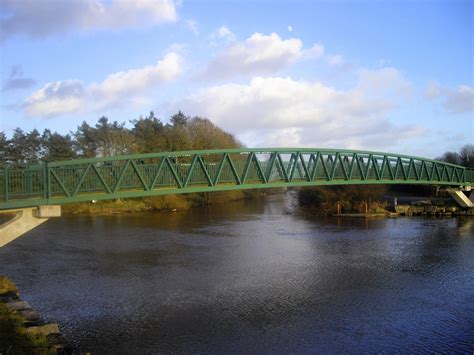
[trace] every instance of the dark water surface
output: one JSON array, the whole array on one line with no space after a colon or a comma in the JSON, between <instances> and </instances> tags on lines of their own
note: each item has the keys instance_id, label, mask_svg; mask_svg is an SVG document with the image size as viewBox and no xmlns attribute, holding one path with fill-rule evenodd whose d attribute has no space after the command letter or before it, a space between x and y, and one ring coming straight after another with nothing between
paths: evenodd
<instances>
[{"instance_id":1,"label":"dark water surface","mask_svg":"<svg viewBox=\"0 0 474 355\"><path fill-rule=\"evenodd\" d=\"M53 219L0 250L0 273L10 276L17 284L24 298L46 318L58 321L66 336L82 351L90 351L94 354L153 354L158 352L213 353L294 353L474 351L474 221L466 219L434 219L410 218L366 220L362 219L310 218L288 213L288 201L275 195L266 200L249 201L187 212L86 217L74 216Z\"/></svg>"}]
</instances>

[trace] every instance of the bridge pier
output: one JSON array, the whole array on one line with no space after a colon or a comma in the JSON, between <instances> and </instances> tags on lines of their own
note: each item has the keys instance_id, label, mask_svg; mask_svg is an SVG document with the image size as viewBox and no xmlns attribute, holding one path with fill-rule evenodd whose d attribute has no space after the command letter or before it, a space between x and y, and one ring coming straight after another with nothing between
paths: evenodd
<instances>
[{"instance_id":1,"label":"bridge pier","mask_svg":"<svg viewBox=\"0 0 474 355\"><path fill-rule=\"evenodd\" d=\"M34 228L45 222L52 217L61 217L61 205L44 205L39 207L10 210L5 210L0 212L7 213L15 213L15 216L10 220L0 225L0 247L2 247Z\"/></svg>"},{"instance_id":2,"label":"bridge pier","mask_svg":"<svg viewBox=\"0 0 474 355\"><path fill-rule=\"evenodd\" d=\"M458 203L458 205L464 208L470 208L474 207L474 192L471 192L470 198L463 192L467 191L465 192L471 191L472 187L470 186L466 186L460 188L454 189L456 188L451 188L447 189L447 191L452 198Z\"/></svg>"}]
</instances>

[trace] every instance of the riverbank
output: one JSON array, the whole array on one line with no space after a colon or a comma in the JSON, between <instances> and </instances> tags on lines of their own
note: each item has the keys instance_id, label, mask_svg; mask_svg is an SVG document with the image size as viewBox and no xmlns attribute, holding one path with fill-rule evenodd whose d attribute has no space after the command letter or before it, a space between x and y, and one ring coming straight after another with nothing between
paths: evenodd
<instances>
[{"instance_id":1,"label":"riverbank","mask_svg":"<svg viewBox=\"0 0 474 355\"><path fill-rule=\"evenodd\" d=\"M71 351L57 324L49 322L45 322L39 315L28 303L20 298L18 290L16 286L9 278L0 275L0 354L39 354L43 355L52 354L69 354Z\"/></svg>"},{"instance_id":2,"label":"riverbank","mask_svg":"<svg viewBox=\"0 0 474 355\"><path fill-rule=\"evenodd\" d=\"M271 190L271 191L252 190L203 193L182 194L157 196L135 199L122 199L99 201L93 201L80 203L68 204L62 206L62 212L65 214L108 214L129 213L158 211L177 211L206 206L224 204L229 202L256 198L266 194L281 193L280 189Z\"/></svg>"},{"instance_id":3,"label":"riverbank","mask_svg":"<svg viewBox=\"0 0 474 355\"><path fill-rule=\"evenodd\" d=\"M407 204L391 206L387 208L389 212L404 216L420 216L424 215L433 216L441 216L445 217L458 216L474 216L474 208L463 208L450 204L445 204L444 201L434 200L421 201L415 202L409 205Z\"/></svg>"},{"instance_id":4,"label":"riverbank","mask_svg":"<svg viewBox=\"0 0 474 355\"><path fill-rule=\"evenodd\" d=\"M298 190L298 197L299 205L304 212L309 214L344 217L378 217L385 216L389 217L406 216L438 216L442 217L459 216L474 216L474 208L463 208L457 205L455 201L450 198L429 196L430 191L417 191L424 192L426 196L413 196L413 190L411 195L403 194L405 191L390 190L386 187L382 186L371 187L357 186L350 187L340 186L335 187L328 187L306 188Z\"/></svg>"}]
</instances>

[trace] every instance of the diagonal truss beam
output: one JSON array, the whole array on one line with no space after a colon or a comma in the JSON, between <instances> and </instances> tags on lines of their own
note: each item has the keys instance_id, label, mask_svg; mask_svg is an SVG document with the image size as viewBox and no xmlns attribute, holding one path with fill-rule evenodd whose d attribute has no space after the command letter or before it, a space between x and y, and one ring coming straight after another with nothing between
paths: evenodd
<instances>
[{"instance_id":1,"label":"diagonal truss beam","mask_svg":"<svg viewBox=\"0 0 474 355\"><path fill-rule=\"evenodd\" d=\"M40 203L64 203L80 201L87 199L104 199L174 193L200 192L237 189L271 187L352 184L420 184L454 186L474 186L474 170L444 162L397 154L333 149L289 148L243 148L236 149L156 153L54 162L24 167L10 166L0 167L0 209L16 206L34 206Z\"/></svg>"}]
</instances>

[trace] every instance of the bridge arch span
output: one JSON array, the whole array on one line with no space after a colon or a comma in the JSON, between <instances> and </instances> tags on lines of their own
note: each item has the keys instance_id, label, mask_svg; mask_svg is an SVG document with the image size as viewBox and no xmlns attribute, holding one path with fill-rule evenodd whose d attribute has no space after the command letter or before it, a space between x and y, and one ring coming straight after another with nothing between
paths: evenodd
<instances>
[{"instance_id":1,"label":"bridge arch span","mask_svg":"<svg viewBox=\"0 0 474 355\"><path fill-rule=\"evenodd\" d=\"M388 153L340 149L300 148L243 148L230 149L166 152L50 162L33 165L15 166L4 165L0 169L0 210L48 205L54 205L84 201L186 193L281 187L341 185L354 184L412 184L445 186L449 187L474 186L474 170L461 166L419 157Z\"/></svg>"}]
</instances>

